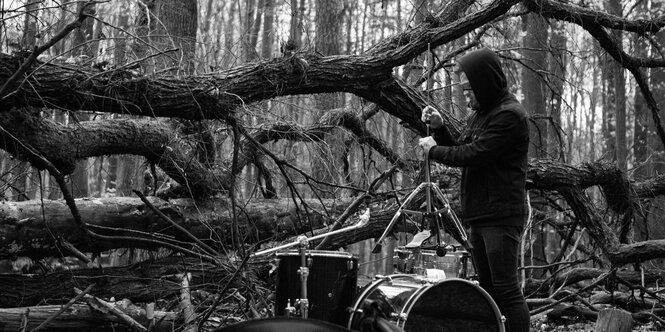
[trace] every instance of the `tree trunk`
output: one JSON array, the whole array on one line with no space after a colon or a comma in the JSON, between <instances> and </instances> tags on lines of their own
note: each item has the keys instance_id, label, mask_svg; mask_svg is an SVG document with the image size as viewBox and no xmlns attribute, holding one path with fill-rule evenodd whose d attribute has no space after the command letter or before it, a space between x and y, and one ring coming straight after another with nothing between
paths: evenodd
<instances>
[{"instance_id":1,"label":"tree trunk","mask_svg":"<svg viewBox=\"0 0 665 332\"><path fill-rule=\"evenodd\" d=\"M99 252L111 249L132 247L155 250L161 247L176 249L192 250L190 236L174 229L170 223L160 218L138 198L108 198L75 200L87 228L96 233L110 238L83 241L82 230L77 227L68 208L63 201L44 201L6 202L0 204L0 259L18 256L28 256L35 258L50 256L60 257L63 253L63 240L72 244L79 250L85 252ZM299 219L298 209L293 208L291 199L274 200L255 199L245 207L239 217L241 232L248 243L270 240L278 241L331 224L334 220L324 214L324 208L319 201L307 201L309 213L304 220ZM163 201L157 198L150 198L151 204L194 236L207 242L210 246L222 247L234 243L230 237L233 220L228 205L218 202L196 203L192 200ZM391 218L396 208L376 206L372 214L372 223L355 231L334 236L326 248L333 248L380 235ZM328 212L338 216L345 205L339 199L336 203L326 202ZM48 220L42 220L42 207L49 216Z\"/></svg>"},{"instance_id":2,"label":"tree trunk","mask_svg":"<svg viewBox=\"0 0 665 332\"><path fill-rule=\"evenodd\" d=\"M646 177L655 177L665 173L665 156L662 151L665 151L662 141L658 136L655 129L657 123L653 117L649 117L647 125L647 151L646 172ZM660 211L665 211L665 197L658 197L650 201L643 214L646 216L646 226L649 230L648 239L660 239L665 237L665 224L658 221L658 215L661 215ZM659 68L651 68L647 71L650 75L649 78L653 93L654 98L659 105L665 105L665 72ZM661 11L665 9L665 3L655 1L651 1L649 12L656 11ZM665 40L665 36L659 35L656 40L662 44ZM662 259L659 263L663 264Z\"/></svg>"},{"instance_id":3,"label":"tree trunk","mask_svg":"<svg viewBox=\"0 0 665 332\"><path fill-rule=\"evenodd\" d=\"M599 312L597 321L595 327L595 332L631 332L633 324L633 319L630 313L626 311L621 309L610 308L608 309L603 309Z\"/></svg>"},{"instance_id":4,"label":"tree trunk","mask_svg":"<svg viewBox=\"0 0 665 332\"><path fill-rule=\"evenodd\" d=\"M264 17L261 48L261 58L269 58L273 57L273 48L275 33L274 29L275 5L274 0L264 0Z\"/></svg>"},{"instance_id":5,"label":"tree trunk","mask_svg":"<svg viewBox=\"0 0 665 332\"><path fill-rule=\"evenodd\" d=\"M653 176L657 174L663 174L665 171L665 157L662 152L665 150L662 141L656 134L656 130L652 129L657 125L653 117L650 117L647 128L649 128L648 143L649 151L648 176ZM665 105L665 72L654 68L649 70L650 76L650 82L652 86L654 98L659 105ZM650 12L665 10L665 3L654 1L651 4ZM665 36L659 35L657 41L662 44L665 40ZM665 206L665 202L659 202L660 206L657 208L661 209Z\"/></svg>"},{"instance_id":6,"label":"tree trunk","mask_svg":"<svg viewBox=\"0 0 665 332\"><path fill-rule=\"evenodd\" d=\"M571 162L565 158L565 145L566 141L560 129L565 121L562 112L564 101L564 90L567 77L569 57L566 53L567 33L565 24L552 22L550 48L552 55L549 59L549 70L552 74L551 84L550 101L550 113L552 121L552 130L548 132L549 138L548 137L551 158L563 161ZM573 145L568 145L568 150L573 150L569 147ZM573 119L578 115L573 114ZM575 111L575 106L571 108Z\"/></svg>"},{"instance_id":7,"label":"tree trunk","mask_svg":"<svg viewBox=\"0 0 665 332\"><path fill-rule=\"evenodd\" d=\"M224 38L223 49L225 50L221 57L220 69L227 69L236 64L235 62L236 58L232 52L234 43L233 36L233 29L236 17L237 6L238 2L234 1L229 4L230 8L229 10L230 14L224 28Z\"/></svg>"},{"instance_id":8,"label":"tree trunk","mask_svg":"<svg viewBox=\"0 0 665 332\"><path fill-rule=\"evenodd\" d=\"M524 67L522 71L522 89L524 96L522 104L533 120L531 123L529 153L530 157L548 158L549 142L549 128L551 128L550 120L546 113L544 78L540 73L548 69L546 53L544 51L548 37L548 30L547 21L542 17L534 13L530 13L522 16L522 30L525 35L522 42L524 47L522 52ZM542 220L544 214L534 214L533 226L536 231L530 233L532 238L528 239L530 255L525 256L525 265L547 265L550 254L547 250L550 232L543 231L549 227ZM546 271L535 270L531 273L546 273Z\"/></svg>"},{"instance_id":9,"label":"tree trunk","mask_svg":"<svg viewBox=\"0 0 665 332\"><path fill-rule=\"evenodd\" d=\"M71 55L74 57L84 56L85 58L79 61L83 65L90 66L93 59L96 55L93 51L92 44L91 42L94 36L94 32L93 28L95 22L93 18L86 18L80 27L74 30L72 43L73 47L73 51ZM83 2L77 3L76 12L80 12L87 5L87 12L94 15L96 11L96 4L87 4Z\"/></svg>"},{"instance_id":10,"label":"tree trunk","mask_svg":"<svg viewBox=\"0 0 665 332\"><path fill-rule=\"evenodd\" d=\"M93 18L86 18L78 29L75 29L72 38L73 51L71 56L78 58L77 63L86 67L91 67L96 55L93 49L91 41L94 37L94 24L95 22ZM89 171L88 159L77 160L75 170L69 177L71 194L77 198L90 196L88 175ZM69 115L69 123L74 124L83 121L88 121L90 118L88 114L84 113L75 114L73 113ZM80 12L87 5L86 11L95 14L97 4L88 4L80 1L77 5L76 12Z\"/></svg>"},{"instance_id":11,"label":"tree trunk","mask_svg":"<svg viewBox=\"0 0 665 332\"><path fill-rule=\"evenodd\" d=\"M626 124L627 120L626 115L626 104L625 77L623 68L620 63L614 61L608 68L614 73L612 81L608 83L614 86L612 87L614 100L610 100L611 106L606 109L615 111L615 148L615 152L616 162L619 169L626 170L628 154L627 156L626 134ZM606 7L609 13L622 17L622 6L619 0L608 0ZM622 32L619 30L613 30L612 35L618 43L622 41Z\"/></svg>"},{"instance_id":12,"label":"tree trunk","mask_svg":"<svg viewBox=\"0 0 665 332\"><path fill-rule=\"evenodd\" d=\"M79 331L83 332L94 331L130 331L129 327L118 317L102 310L98 310L87 304L75 303L46 326L46 331ZM5 309L0 309L0 331L30 331L60 311L62 305L39 305L41 306L20 307ZM153 331L158 332L171 332L178 321L178 314L173 312L154 311L155 323ZM149 323L144 309L131 304L122 310L140 324L145 326ZM24 320L27 324L23 325Z\"/></svg>"},{"instance_id":13,"label":"tree trunk","mask_svg":"<svg viewBox=\"0 0 665 332\"><path fill-rule=\"evenodd\" d=\"M632 144L634 149L632 149L634 164L633 179L640 181L650 177L647 164L650 157L648 143L649 130L649 125L651 117L649 113L649 107L643 93L635 93L634 98L634 114L633 127L634 131ZM635 240L641 241L648 240L651 236L646 213L635 213L635 219L633 223ZM640 36L635 36L634 40L636 57L648 57L648 44L644 38ZM646 12L649 10L646 2L640 2L635 9L641 12ZM650 77L649 73L650 69L644 69L645 76Z\"/></svg>"},{"instance_id":14,"label":"tree trunk","mask_svg":"<svg viewBox=\"0 0 665 332\"><path fill-rule=\"evenodd\" d=\"M58 257L62 254L60 239L66 240L83 252L97 252L119 247L156 248L168 245L173 249L191 249L191 238L172 227L143 204L138 198L117 198L81 199L76 201L82 219L89 230L113 238L85 242L66 205L61 201L44 201L43 207L40 201L8 202L0 203L0 258L8 258L12 256L29 256L36 258L54 255ZM610 164L587 164L579 168L547 161L532 164L528 173L532 188L561 191L569 196L569 203L579 209L577 217L583 219L591 236L596 238L598 244L606 246L610 260L623 263L638 260L648 259L665 253L660 241L643 242L622 246L612 239L613 231L609 231L601 214L578 194L570 194L570 188L584 189L590 186L599 185L605 193L616 201L609 206L618 210L634 197L652 197L665 192L665 177L659 177L647 182L632 184L632 188L622 183L620 173ZM248 236L245 241L249 243L268 240L282 240L289 236L320 228L333 222L349 204L349 200L324 201L306 200L308 215L302 220L301 207L294 208L290 199L275 199L265 200L255 199L250 202L239 216L241 233ZM165 201L154 197L149 200L154 206L195 236L213 245L222 246L233 242L228 238L233 219L229 214L230 209L227 202L218 200L208 201L179 200ZM378 236L382 233L398 207L395 203L385 202L382 196L367 203L372 207L370 224L361 229L334 237L327 248L334 248ZM423 200L419 196L413 203L416 208ZM50 216L45 222L42 213ZM439 175L435 174L432 179L436 181Z\"/></svg>"},{"instance_id":15,"label":"tree trunk","mask_svg":"<svg viewBox=\"0 0 665 332\"><path fill-rule=\"evenodd\" d=\"M648 149L649 124L651 118L646 100L643 93L635 93L634 98L634 121L633 126L634 130L633 141L633 151L635 167L633 175L635 179L642 179L649 176L648 169L646 164L650 156ZM648 42L642 36L635 36L634 40L636 56L645 58L649 56L648 48ZM636 10L643 13L649 11L646 2L641 2L637 5ZM645 76L650 77L650 69L644 69Z\"/></svg>"},{"instance_id":16,"label":"tree trunk","mask_svg":"<svg viewBox=\"0 0 665 332\"><path fill-rule=\"evenodd\" d=\"M184 271L192 273L190 284L191 290L206 290L210 292L218 291L220 283L225 283L237 268L232 263L212 264L193 258L173 256L120 267L88 268L79 268L71 266L62 266L65 270L41 274L22 275L12 274L0 274L0 307L4 308L45 304L64 304L75 295L73 291L74 286L80 289L96 284L90 294L103 299L128 299L134 302L148 302L179 295L181 290L178 274ZM265 266L255 265L253 269L248 270L247 278L257 279L256 273L267 273ZM230 285L234 288L241 288L246 281L238 278ZM97 263L105 265L108 261L108 256L100 256ZM267 263L267 259L256 259L263 264Z\"/></svg>"},{"instance_id":17,"label":"tree trunk","mask_svg":"<svg viewBox=\"0 0 665 332\"><path fill-rule=\"evenodd\" d=\"M545 49L548 38L548 28L547 21L539 15L533 13L522 16L523 24L522 30L525 34L523 41L524 50L523 53L525 68L522 69L522 90L524 94L524 99L522 103L527 111L535 121L533 122L537 129L532 128L530 142L530 156L541 158L548 156L548 132L550 125L546 112L546 107L544 93L544 77L540 74L548 69L547 60Z\"/></svg>"},{"instance_id":18,"label":"tree trunk","mask_svg":"<svg viewBox=\"0 0 665 332\"><path fill-rule=\"evenodd\" d=\"M149 27L151 43L161 51L177 50L177 52L166 54L158 57L155 63L155 69L160 72L169 72L175 75L187 75L195 72L196 66L195 60L196 38L198 22L197 18L198 8L196 0L162 0L149 3L150 13L154 17L150 20L151 24Z\"/></svg>"},{"instance_id":19,"label":"tree trunk","mask_svg":"<svg viewBox=\"0 0 665 332\"><path fill-rule=\"evenodd\" d=\"M323 185L320 189L312 189L317 191L315 195L327 198L337 197L334 187L324 185L338 182L342 176L339 171L342 167L338 165L344 156L340 148L343 146L344 133L340 133L341 137L326 135L325 139L319 143L310 155L311 165L310 171ZM324 55L341 55L342 36L341 31L343 20L343 1L320 1L315 4L316 16L316 33L315 44L316 50ZM327 115L329 110L344 107L344 96L340 93L315 95L315 100L317 111L312 114L311 121L315 123Z\"/></svg>"},{"instance_id":20,"label":"tree trunk","mask_svg":"<svg viewBox=\"0 0 665 332\"><path fill-rule=\"evenodd\" d=\"M289 28L289 37L292 42L295 43L296 48L300 48L301 44L301 38L303 30L304 29L303 24L305 12L305 0L299 0L295 1L290 1L290 10L291 18Z\"/></svg>"},{"instance_id":21,"label":"tree trunk","mask_svg":"<svg viewBox=\"0 0 665 332\"><path fill-rule=\"evenodd\" d=\"M29 51L33 50L36 44L36 36L38 31L37 26L38 19L39 13L39 8L42 2L38 0L28 0L24 10L29 14L25 15L24 24L24 32L21 38L21 49Z\"/></svg>"},{"instance_id":22,"label":"tree trunk","mask_svg":"<svg viewBox=\"0 0 665 332\"><path fill-rule=\"evenodd\" d=\"M560 288L558 287L573 285L581 281L590 280L597 278L607 271L597 268L586 268L580 267L569 270L564 273L557 274L553 279L548 280L548 287ZM636 284L640 285L644 282L645 287L657 287L665 276L665 272L658 270L645 270L643 276L640 271L617 271L616 276L632 284Z\"/></svg>"},{"instance_id":23,"label":"tree trunk","mask_svg":"<svg viewBox=\"0 0 665 332\"><path fill-rule=\"evenodd\" d=\"M243 35L242 40L242 60L245 62L250 62L257 59L258 55L256 47L258 38L251 34L258 34L258 30L262 19L260 12L263 8L258 8L257 1L262 3L262 0L244 0L245 5L241 24L243 27L241 34Z\"/></svg>"}]
</instances>

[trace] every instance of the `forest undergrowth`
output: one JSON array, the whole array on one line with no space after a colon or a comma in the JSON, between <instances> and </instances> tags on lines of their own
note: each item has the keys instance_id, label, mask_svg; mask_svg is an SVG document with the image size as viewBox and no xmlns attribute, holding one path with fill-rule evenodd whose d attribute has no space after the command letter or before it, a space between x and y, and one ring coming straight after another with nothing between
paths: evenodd
<instances>
[{"instance_id":1,"label":"forest undergrowth","mask_svg":"<svg viewBox=\"0 0 665 332\"><path fill-rule=\"evenodd\" d=\"M595 332L595 321L577 318L572 318L564 320L550 320L545 316L537 316L539 317L532 318L530 332ZM665 326L651 322L644 324L635 324L631 331L634 332L659 331L665 331Z\"/></svg>"}]
</instances>

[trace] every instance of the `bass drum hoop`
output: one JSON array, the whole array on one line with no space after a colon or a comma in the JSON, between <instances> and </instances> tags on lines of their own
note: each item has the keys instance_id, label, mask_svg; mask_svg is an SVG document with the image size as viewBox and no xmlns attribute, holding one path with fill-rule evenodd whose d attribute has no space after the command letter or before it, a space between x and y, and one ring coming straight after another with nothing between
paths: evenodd
<instances>
[{"instance_id":1,"label":"bass drum hoop","mask_svg":"<svg viewBox=\"0 0 665 332\"><path fill-rule=\"evenodd\" d=\"M498 326L498 332L506 332L502 316L498 307L495 302L491 297L484 289L472 282L464 279L454 278L448 278L429 285L424 286L420 289L412 294L399 315L397 326L403 329L405 329L410 314L414 306L423 295L427 293L427 291L444 283L463 283L479 292L489 305L492 310Z\"/></svg>"},{"instance_id":2,"label":"bass drum hoop","mask_svg":"<svg viewBox=\"0 0 665 332\"><path fill-rule=\"evenodd\" d=\"M351 312L347 326L348 329L353 329L353 324L357 314L359 314L365 299L377 288L386 281L390 281L394 279L406 278L413 282L414 286L421 285L414 293L418 293L422 291L422 289L427 288L428 281L423 280L421 276L410 274L394 274L387 276L382 276L375 280L367 287L356 297L356 301L351 309ZM409 305L410 302L406 301L406 305ZM409 297L412 298L413 294Z\"/></svg>"}]
</instances>

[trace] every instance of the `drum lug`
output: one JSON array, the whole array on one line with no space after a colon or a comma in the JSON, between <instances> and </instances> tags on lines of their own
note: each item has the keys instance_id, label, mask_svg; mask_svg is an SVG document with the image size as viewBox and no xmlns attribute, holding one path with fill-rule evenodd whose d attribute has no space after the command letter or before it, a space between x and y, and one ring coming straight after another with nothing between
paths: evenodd
<instances>
[{"instance_id":1,"label":"drum lug","mask_svg":"<svg viewBox=\"0 0 665 332\"><path fill-rule=\"evenodd\" d=\"M309 267L301 267L297 270L297 274L300 275L301 282L305 284L306 284L309 274Z\"/></svg>"},{"instance_id":2,"label":"drum lug","mask_svg":"<svg viewBox=\"0 0 665 332\"><path fill-rule=\"evenodd\" d=\"M352 269L353 271L354 264L353 260L347 260L347 270L351 271Z\"/></svg>"},{"instance_id":3,"label":"drum lug","mask_svg":"<svg viewBox=\"0 0 665 332\"><path fill-rule=\"evenodd\" d=\"M407 320L408 316L406 313L396 313L394 312L390 314L390 315L392 319L398 322L404 322Z\"/></svg>"},{"instance_id":4,"label":"drum lug","mask_svg":"<svg viewBox=\"0 0 665 332\"><path fill-rule=\"evenodd\" d=\"M284 314L285 312L285 316L290 317L295 317L296 315L296 308L293 306L291 306L291 300L289 299L288 298L287 305L284 309L285 309Z\"/></svg>"}]
</instances>

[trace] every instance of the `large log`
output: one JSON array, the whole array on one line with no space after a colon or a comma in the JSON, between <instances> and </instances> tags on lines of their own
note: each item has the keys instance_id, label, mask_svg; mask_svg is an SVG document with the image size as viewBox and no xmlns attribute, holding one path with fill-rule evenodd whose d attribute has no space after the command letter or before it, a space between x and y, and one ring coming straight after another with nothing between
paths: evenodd
<instances>
[{"instance_id":1,"label":"large log","mask_svg":"<svg viewBox=\"0 0 665 332\"><path fill-rule=\"evenodd\" d=\"M158 216L137 198L117 197L109 198L78 199L76 203L82 218L90 230L103 235L113 236L112 240L85 241L76 225L66 204L62 201L0 202L0 260L20 256L40 257L70 255L66 250L57 245L64 239L83 252L98 252L114 248L129 247L156 249L160 247L158 241L177 241L186 246L191 243L191 239ZM322 229L333 221L350 204L351 200L306 200L307 210L302 207L296 209L291 199L251 200L238 215L238 227L241 234L249 234L244 241L250 243L271 240L279 241L308 230ZM168 201L151 197L150 202L159 210L199 239L205 240L208 245L220 247L233 242L231 237L233 221L227 201L219 199L214 201L174 200ZM607 247L608 257L614 262L623 263L665 256L664 241L658 240L629 244L618 244L597 213L582 196L581 191L569 192L568 196L581 204L576 205L578 217L582 216L586 223L594 226L587 229ZM607 178L613 172L602 167L585 165L578 168L546 162L540 163L531 163L530 180L535 188L552 188L574 186L583 187ZM384 202L376 197L371 207L371 218L369 224L361 229L334 237L327 248L334 248L378 236L382 233L397 210L397 205L391 200ZM346 223L354 223L354 217Z\"/></svg>"},{"instance_id":2,"label":"large log","mask_svg":"<svg viewBox=\"0 0 665 332\"><path fill-rule=\"evenodd\" d=\"M577 283L582 281L591 280L600 276L607 271L595 268L575 268L569 270L564 273L558 275L551 279L549 287L557 288L561 286L565 286ZM649 269L643 273L639 271L621 270L617 271L616 275L623 280L636 285L644 283L646 287L655 287L665 279L665 271L661 270Z\"/></svg>"},{"instance_id":3,"label":"large log","mask_svg":"<svg viewBox=\"0 0 665 332\"><path fill-rule=\"evenodd\" d=\"M549 312L547 314L548 319L556 320L557 319L561 319L565 317L577 317L585 319L597 319L598 313L589 309L573 305L565 304L561 304L556 306Z\"/></svg>"},{"instance_id":4,"label":"large log","mask_svg":"<svg viewBox=\"0 0 665 332\"><path fill-rule=\"evenodd\" d=\"M626 292L614 292L610 294L605 291L599 291L593 293L589 301L592 305L603 304L613 305L624 309L633 311L642 310L648 310L656 308L664 308L665 304L650 297L643 296L637 297L635 294Z\"/></svg>"},{"instance_id":5,"label":"large log","mask_svg":"<svg viewBox=\"0 0 665 332\"><path fill-rule=\"evenodd\" d=\"M113 236L112 240L85 241L64 201L45 201L0 202L0 260L21 256L39 257L70 255L59 244L59 240L65 240L84 252L99 252L115 248L132 247L157 250L161 246L155 241L174 242L187 247L193 240L156 214L138 198L118 197L114 198L77 199L76 203L87 228L99 234ZM331 224L350 202L349 200L324 201L306 200L308 216L302 215L303 208L296 209L292 200L284 199L261 200L254 199L242 208L238 216L238 227L241 234L247 234L244 242L251 243L270 240L279 241L312 230L321 229L325 233L325 225ZM232 238L234 221L225 200L206 202L181 199L167 201L152 197L148 199L153 206L196 237L205 241L208 245L219 248L234 243ZM340 234L331 238L327 248L333 248L379 236L392 218L397 206L388 204L373 204L369 224L348 234ZM358 218L352 217L346 223L354 223ZM48 218L44 219L43 211Z\"/></svg>"},{"instance_id":6,"label":"large log","mask_svg":"<svg viewBox=\"0 0 665 332\"><path fill-rule=\"evenodd\" d=\"M97 297L107 299L114 297L118 299L128 299L135 303L142 302L149 302L179 294L181 287L177 275L188 272L192 274L190 285L191 291L204 290L211 292L219 291L219 285L226 283L235 270L235 266L231 264L216 265L192 258L180 257L170 257L156 260L150 260L129 266L117 267L75 269L44 274L23 275L19 274L0 274L0 307L34 306L40 304L63 304L75 296L73 291L74 287L83 288L95 284L91 294ZM241 278L230 284L231 288L242 288L247 281ZM259 277L250 268L243 278L255 280Z\"/></svg>"},{"instance_id":7,"label":"large log","mask_svg":"<svg viewBox=\"0 0 665 332\"><path fill-rule=\"evenodd\" d=\"M244 64L230 69L197 76L173 77L137 76L126 70L109 70L101 73L64 64L35 63L26 81L14 82L7 88L14 92L1 101L3 108L31 105L42 108L45 104L53 108L139 115L150 117L172 117L188 119L233 119L235 109L243 105L280 96L337 92L351 92L378 104L386 111L422 133L426 130L419 113L424 105L423 101L399 90L385 91L386 86L395 86L393 68L410 62L417 55L454 40L493 20L508 11L519 0L502 0L473 11L466 18L458 20L458 15L471 5L470 1L459 2L428 20L371 48L367 55L338 55L323 57L316 53L287 56ZM24 61L24 53L20 56L0 54L0 81L7 81Z\"/></svg>"},{"instance_id":8,"label":"large log","mask_svg":"<svg viewBox=\"0 0 665 332\"><path fill-rule=\"evenodd\" d=\"M46 331L79 331L83 332L94 331L130 331L120 319L112 314L99 311L86 304L75 303L46 326ZM42 306L21 307L0 309L0 331L21 331L23 320L27 321L25 331L30 331L55 314L61 309L61 305L46 305ZM171 332L178 322L178 314L173 312L154 311L155 323L153 331L158 332ZM123 311L135 320L143 325L148 326L145 310L133 305L127 305Z\"/></svg>"},{"instance_id":9,"label":"large log","mask_svg":"<svg viewBox=\"0 0 665 332\"><path fill-rule=\"evenodd\" d=\"M616 265L626 264L646 261L652 259L665 257L665 240L659 239L638 242L626 244L620 242L617 232L612 229L604 217L604 211L602 211L594 205L589 197L578 187L570 187L568 188L562 188L558 190L564 197L582 226L586 227L590 236L596 244L600 246L604 254L610 262Z\"/></svg>"}]
</instances>

